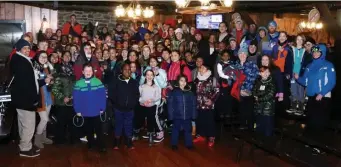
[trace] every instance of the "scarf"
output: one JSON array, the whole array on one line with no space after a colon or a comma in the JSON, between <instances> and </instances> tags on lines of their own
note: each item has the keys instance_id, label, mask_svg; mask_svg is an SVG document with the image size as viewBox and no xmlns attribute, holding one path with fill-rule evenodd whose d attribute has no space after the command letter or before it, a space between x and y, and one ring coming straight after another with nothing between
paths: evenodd
<instances>
[{"instance_id":1,"label":"scarf","mask_svg":"<svg viewBox=\"0 0 341 167\"><path fill-rule=\"evenodd\" d=\"M197 77L199 81L204 81L208 79L211 75L211 71L209 69L207 72L202 75L201 74L199 71Z\"/></svg>"},{"instance_id":2,"label":"scarf","mask_svg":"<svg viewBox=\"0 0 341 167\"><path fill-rule=\"evenodd\" d=\"M72 65L70 64L72 63L67 63L63 62L61 66L61 74L67 76L72 76L74 74Z\"/></svg>"}]
</instances>

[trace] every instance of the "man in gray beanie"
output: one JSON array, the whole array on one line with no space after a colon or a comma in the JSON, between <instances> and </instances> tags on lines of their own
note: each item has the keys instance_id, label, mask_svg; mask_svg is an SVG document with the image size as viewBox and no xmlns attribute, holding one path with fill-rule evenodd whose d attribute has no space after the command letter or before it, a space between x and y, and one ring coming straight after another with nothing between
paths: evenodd
<instances>
[{"instance_id":1,"label":"man in gray beanie","mask_svg":"<svg viewBox=\"0 0 341 167\"><path fill-rule=\"evenodd\" d=\"M11 93L12 103L15 107L18 115L18 127L20 139L19 147L20 149L20 156L29 157L35 157L40 155L40 150L32 146L32 139L35 129L35 123L36 113L35 113L38 103L39 95L38 97L39 91L38 77L36 74L32 65L31 59L29 57L30 50L31 46L29 42L23 39L21 39L15 44L16 52L12 57L10 64L10 68L14 79L11 86Z\"/></svg>"}]
</instances>

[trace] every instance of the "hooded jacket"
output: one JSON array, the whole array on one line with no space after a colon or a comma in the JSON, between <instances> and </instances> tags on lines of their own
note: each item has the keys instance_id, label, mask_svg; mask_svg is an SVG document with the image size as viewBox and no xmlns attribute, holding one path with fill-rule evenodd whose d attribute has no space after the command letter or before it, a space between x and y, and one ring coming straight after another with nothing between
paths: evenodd
<instances>
[{"instance_id":1,"label":"hooded jacket","mask_svg":"<svg viewBox=\"0 0 341 167\"><path fill-rule=\"evenodd\" d=\"M189 120L196 119L197 117L197 109L196 98L192 92L190 87L186 89L187 85L184 90L182 90L178 87L176 88L168 94L167 103L168 101L167 107L168 105L168 119L171 120Z\"/></svg>"},{"instance_id":2,"label":"hooded jacket","mask_svg":"<svg viewBox=\"0 0 341 167\"><path fill-rule=\"evenodd\" d=\"M325 59L327 50L325 45L320 44L319 46L321 51L321 56L317 59L313 59L312 63L308 65L304 72L303 76L299 77L298 82L303 85L306 86L306 92L307 96L314 96L320 94L324 97L331 97L331 92L334 87L335 87L336 81L336 72L334 67L332 63L326 60Z\"/></svg>"},{"instance_id":3,"label":"hooded jacket","mask_svg":"<svg viewBox=\"0 0 341 167\"><path fill-rule=\"evenodd\" d=\"M199 72L197 76L198 77L194 81L196 87L197 103L197 108L202 110L206 109L210 110L214 109L214 104L218 96L219 91L219 87L216 87L216 86L213 81L214 79L210 70L209 70L203 75L202 76ZM207 105L205 100L209 100L213 103L211 105Z\"/></svg>"},{"instance_id":4,"label":"hooded jacket","mask_svg":"<svg viewBox=\"0 0 341 167\"><path fill-rule=\"evenodd\" d=\"M131 78L127 81L123 79L122 75L120 75L116 78L113 78L112 82L108 85L108 98L110 99L114 106L114 108L118 109L119 111L123 111L127 112L129 111L133 111L138 102L140 95L139 96L138 82L135 80Z\"/></svg>"},{"instance_id":5,"label":"hooded jacket","mask_svg":"<svg viewBox=\"0 0 341 167\"><path fill-rule=\"evenodd\" d=\"M268 79L264 80L260 77L256 80L252 93L254 97L257 97L257 101L255 101L255 111L257 114L269 116L273 116L274 114L275 97L276 87L273 81L271 76L269 76Z\"/></svg>"}]
</instances>

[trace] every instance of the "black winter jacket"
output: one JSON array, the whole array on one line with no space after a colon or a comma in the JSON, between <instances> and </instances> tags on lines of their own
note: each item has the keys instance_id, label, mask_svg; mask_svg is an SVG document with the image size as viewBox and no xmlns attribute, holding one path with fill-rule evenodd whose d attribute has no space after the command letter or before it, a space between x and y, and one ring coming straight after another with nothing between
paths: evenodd
<instances>
[{"instance_id":1,"label":"black winter jacket","mask_svg":"<svg viewBox=\"0 0 341 167\"><path fill-rule=\"evenodd\" d=\"M129 79L128 83L122 78L122 74L117 77L113 78L112 82L108 85L108 97L111 101L114 106L114 108L118 109L120 111L124 111L128 112L129 111L133 111L138 102L140 95L139 96L138 82L135 80L131 78Z\"/></svg>"}]
</instances>

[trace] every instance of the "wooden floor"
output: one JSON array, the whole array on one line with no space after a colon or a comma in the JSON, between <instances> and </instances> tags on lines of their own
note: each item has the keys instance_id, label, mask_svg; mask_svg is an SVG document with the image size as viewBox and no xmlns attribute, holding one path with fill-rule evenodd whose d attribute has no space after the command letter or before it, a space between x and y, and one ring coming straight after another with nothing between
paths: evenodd
<instances>
[{"instance_id":1,"label":"wooden floor","mask_svg":"<svg viewBox=\"0 0 341 167\"><path fill-rule=\"evenodd\" d=\"M280 160L261 151L256 151L255 156L255 163L252 162L247 155L243 156L241 161L238 165L235 161L237 143L232 139L223 139L216 144L214 148L208 148L205 143L197 144L193 151L187 150L182 143L178 145L180 150L174 151L170 149L168 138L162 143L149 148L147 141L137 141L135 144L136 150L127 150L125 147L118 151L109 148L107 154L100 154L96 152L88 152L85 144L79 144L75 146L69 146L67 145L59 147L52 145L47 146L41 151L41 155L36 158L27 158L19 157L17 151L17 146L13 143L5 145L0 145L0 167L251 167L255 166L270 167L286 167L290 165ZM109 145L109 139L108 137L108 147Z\"/></svg>"}]
</instances>

